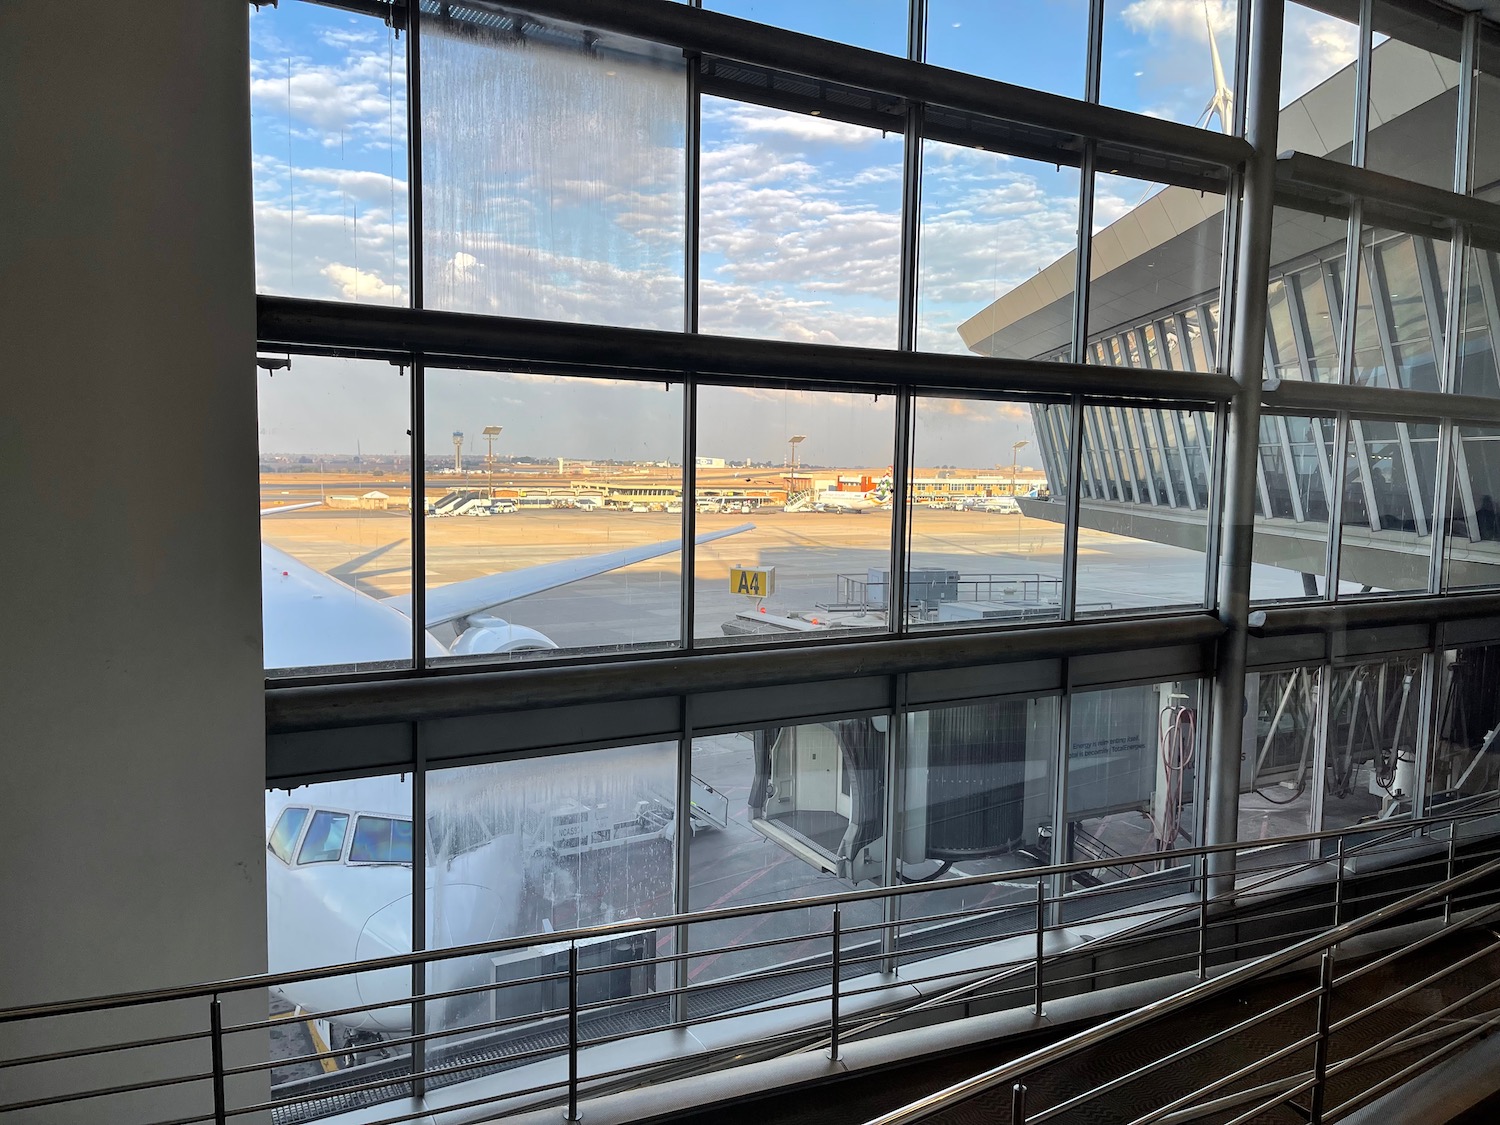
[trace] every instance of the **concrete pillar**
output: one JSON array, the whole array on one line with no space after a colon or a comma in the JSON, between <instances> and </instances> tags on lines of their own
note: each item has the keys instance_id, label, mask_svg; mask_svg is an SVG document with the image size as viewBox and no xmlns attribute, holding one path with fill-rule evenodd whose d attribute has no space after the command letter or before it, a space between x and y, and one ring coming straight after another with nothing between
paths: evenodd
<instances>
[{"instance_id":1,"label":"concrete pillar","mask_svg":"<svg viewBox=\"0 0 1500 1125\"><path fill-rule=\"evenodd\" d=\"M260 649L247 5L229 0L161 0L60 7L51 0L5 0L0 18L0 321L5 387L0 394L0 748L0 920L0 1008L207 980L264 970L263 712ZM47 1049L63 1032L0 1025L0 1056ZM147 1076L140 1059L102 1055L90 1068L89 1081L133 1081ZM36 1120L131 1120L123 1105L95 1102L72 1114L40 1109ZM108 1024L147 1035L176 1025L176 1014L141 1012ZM145 1102L159 1116L205 1093L203 1085ZM0 1080L0 1102L36 1089L20 1071ZM206 1063L207 1048L199 1043L181 1056Z\"/></svg>"}]
</instances>

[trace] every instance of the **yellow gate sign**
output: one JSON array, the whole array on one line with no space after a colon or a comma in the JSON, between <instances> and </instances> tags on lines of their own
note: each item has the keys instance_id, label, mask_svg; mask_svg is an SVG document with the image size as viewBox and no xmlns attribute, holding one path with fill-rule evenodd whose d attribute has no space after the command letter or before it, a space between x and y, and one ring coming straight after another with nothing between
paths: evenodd
<instances>
[{"instance_id":1,"label":"yellow gate sign","mask_svg":"<svg viewBox=\"0 0 1500 1125\"><path fill-rule=\"evenodd\" d=\"M729 570L729 586L732 593L763 598L773 595L775 587L775 566L754 568L736 567Z\"/></svg>"}]
</instances>

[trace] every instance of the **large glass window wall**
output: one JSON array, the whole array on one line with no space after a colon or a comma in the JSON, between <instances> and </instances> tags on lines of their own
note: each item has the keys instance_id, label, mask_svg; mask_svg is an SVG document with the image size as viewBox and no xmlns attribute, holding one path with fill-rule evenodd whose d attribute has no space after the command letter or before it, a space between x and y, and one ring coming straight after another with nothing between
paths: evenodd
<instances>
[{"instance_id":1,"label":"large glass window wall","mask_svg":"<svg viewBox=\"0 0 1500 1125\"><path fill-rule=\"evenodd\" d=\"M256 166L261 293L412 303L487 334L475 352L400 346L347 359L262 349L262 484L264 538L289 561L266 576L306 588L266 666L287 687L293 674L380 674L463 694L442 664L459 656L493 694L459 714L362 730L278 731L270 755L278 780L378 774L384 798L303 786L268 803L268 854L277 864L405 880L367 919L382 953L482 939L525 943L479 965L402 977L390 1007L425 989L427 1028L457 1037L524 1027L545 1054L566 953L548 934L607 923L627 926L592 965L596 1014L659 1027L676 1012L709 1017L826 985L832 912L805 897L849 893L841 951L873 967L923 962L977 916L1001 938L1039 891L1033 868L1070 861L1088 866L1040 888L1067 898L1060 919L1183 893L1191 863L1166 854L1205 841L1211 756L1240 752L1237 837L1269 863L1287 836L1451 810L1493 794L1484 643L1444 646L1350 629L1351 653L1303 646L1249 678L1243 746L1208 746L1214 648L1195 632L1216 612L1232 330L1219 294L1235 267L1233 171L1110 137L1054 133L879 93L526 16L487 30L444 22L501 7L479 0L423 19L419 132L404 136L403 35L347 12L287 50L264 34L314 7L257 13L256 112ZM1485 234L1325 200L1277 209L1268 298L1266 375L1318 393L1261 416L1251 594L1258 602L1402 593L1491 586L1488 455L1497 425L1339 400L1338 394L1452 390L1493 398L1494 265ZM1017 5L1050 34L1029 69L964 43L995 11L931 2L922 36L929 62L1188 124L1206 151L1234 112L1212 74L1215 50L1233 87L1242 17L1236 4L1093 4L1110 58L1088 58L1085 4ZM1438 185L1463 143L1408 171L1387 160L1396 71L1372 64L1369 90L1355 91L1359 30L1317 5L1288 5L1282 146ZM703 6L766 25L913 57L906 4L848 14L727 2ZM413 151L420 224L345 203L352 275L308 233L347 229L330 195L291 191L303 183L389 193ZM1374 50L1446 52L1375 5ZM1124 650L1066 655L1068 636L1130 635ZM358 1035L334 1044L355 1062L399 1059ZM667 913L791 906L664 927ZM369 152L381 121L395 137L380 181ZM725 668L685 694L652 678ZM351 110L331 74L369 77ZM381 649L357 623L378 618L394 639ZM1459 299L1449 302L1450 255L1464 267ZM637 682L593 690L620 663ZM499 667L551 653L559 667Z\"/></svg>"}]
</instances>

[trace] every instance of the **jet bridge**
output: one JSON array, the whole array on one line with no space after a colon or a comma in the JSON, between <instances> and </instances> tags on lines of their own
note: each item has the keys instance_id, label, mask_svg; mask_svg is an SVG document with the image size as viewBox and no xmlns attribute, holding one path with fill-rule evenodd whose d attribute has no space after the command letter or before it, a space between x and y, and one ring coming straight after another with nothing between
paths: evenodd
<instances>
[{"instance_id":1,"label":"jet bridge","mask_svg":"<svg viewBox=\"0 0 1500 1125\"><path fill-rule=\"evenodd\" d=\"M1048 863L1054 817L1055 701L1046 698L991 701L936 709L911 715L899 751L901 765L892 783L887 765L891 726L885 715L760 730L754 734L755 776L748 802L751 827L814 867L852 882L881 879L886 863L885 812L887 784L896 784L897 859L903 868L934 862L949 864L1022 852L1033 862ZM1172 684L1142 686L1076 696L1072 702L1065 805L1069 841L1082 832L1081 824L1124 813L1144 814L1151 825L1177 828L1159 847L1168 848L1182 835L1183 808L1195 799L1192 753L1174 759L1162 753L1166 718L1190 712Z\"/></svg>"}]
</instances>

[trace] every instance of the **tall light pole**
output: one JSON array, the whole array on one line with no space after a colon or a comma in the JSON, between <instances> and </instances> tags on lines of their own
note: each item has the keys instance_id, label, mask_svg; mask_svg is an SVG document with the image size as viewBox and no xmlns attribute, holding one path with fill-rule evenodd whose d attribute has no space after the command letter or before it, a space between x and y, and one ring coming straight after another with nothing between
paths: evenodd
<instances>
[{"instance_id":1,"label":"tall light pole","mask_svg":"<svg viewBox=\"0 0 1500 1125\"><path fill-rule=\"evenodd\" d=\"M1012 451L1013 453L1011 489L1011 496L1015 498L1017 490L1017 461L1019 449L1030 444L1029 440L1023 439L1013 443Z\"/></svg>"},{"instance_id":2,"label":"tall light pole","mask_svg":"<svg viewBox=\"0 0 1500 1125\"><path fill-rule=\"evenodd\" d=\"M795 435L787 438L790 449L791 470L789 479L788 504L793 500L791 493L796 491L798 446L806 439L806 435Z\"/></svg>"},{"instance_id":3,"label":"tall light pole","mask_svg":"<svg viewBox=\"0 0 1500 1125\"><path fill-rule=\"evenodd\" d=\"M493 451L494 441L503 432L503 427L497 426L488 426L483 429L482 434L487 441L488 447L486 460L487 470L487 498L493 501Z\"/></svg>"}]
</instances>

